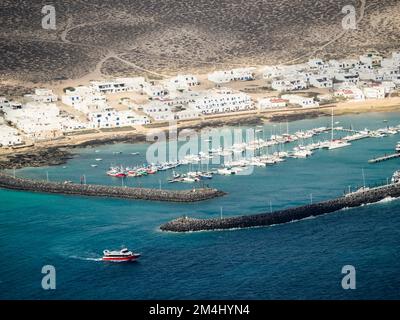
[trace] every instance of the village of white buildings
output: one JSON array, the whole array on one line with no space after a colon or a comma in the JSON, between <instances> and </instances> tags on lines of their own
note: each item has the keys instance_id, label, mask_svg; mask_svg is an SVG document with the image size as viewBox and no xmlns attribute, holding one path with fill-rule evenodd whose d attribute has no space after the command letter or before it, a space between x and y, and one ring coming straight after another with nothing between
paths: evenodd
<instances>
[{"instance_id":1,"label":"village of white buildings","mask_svg":"<svg viewBox=\"0 0 400 320\"><path fill-rule=\"evenodd\" d=\"M384 57L376 53L368 53L356 59L330 60L312 59L305 63L290 65L266 66L259 68L241 68L213 72L200 78L194 75L179 75L172 78L154 81L149 81L143 77L127 78L118 78L106 81L93 81L86 85L64 88L60 94L55 94L52 89L37 89L32 93L18 99L11 100L6 97L0 97L0 147L16 147L59 138L69 135L87 131L140 126L161 122L203 119L212 116L240 113L246 111L265 112L298 108L317 108L322 105L342 101L362 101L368 99L385 99L400 88L400 52L395 52L388 56ZM249 81L256 83L253 87L262 88L265 92L254 93L250 90L241 90L240 84Z\"/></svg>"}]
</instances>

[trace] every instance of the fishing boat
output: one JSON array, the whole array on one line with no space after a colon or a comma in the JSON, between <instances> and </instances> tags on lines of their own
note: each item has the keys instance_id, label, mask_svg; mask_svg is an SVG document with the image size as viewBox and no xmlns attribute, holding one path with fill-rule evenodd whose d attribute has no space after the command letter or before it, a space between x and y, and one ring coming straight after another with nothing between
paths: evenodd
<instances>
[{"instance_id":1,"label":"fishing boat","mask_svg":"<svg viewBox=\"0 0 400 320\"><path fill-rule=\"evenodd\" d=\"M294 158L297 158L304 159L312 155L312 151L307 150L303 149L297 149L296 151L295 149L291 156Z\"/></svg>"},{"instance_id":2,"label":"fishing boat","mask_svg":"<svg viewBox=\"0 0 400 320\"><path fill-rule=\"evenodd\" d=\"M100 158L96 158L95 161L99 161L97 162L104 160Z\"/></svg>"},{"instance_id":3,"label":"fishing boat","mask_svg":"<svg viewBox=\"0 0 400 320\"><path fill-rule=\"evenodd\" d=\"M137 253L134 253L126 248L123 249L119 251L114 251L104 250L103 252L103 256L102 260L104 261L113 262L132 262L137 260L141 255Z\"/></svg>"},{"instance_id":4,"label":"fishing boat","mask_svg":"<svg viewBox=\"0 0 400 320\"><path fill-rule=\"evenodd\" d=\"M198 176L199 178L204 180L208 180L213 178L212 172L200 172Z\"/></svg>"},{"instance_id":5,"label":"fishing boat","mask_svg":"<svg viewBox=\"0 0 400 320\"><path fill-rule=\"evenodd\" d=\"M329 145L328 148L330 150L336 149L349 146L351 145L350 143L344 140L340 139L336 140L332 140Z\"/></svg>"},{"instance_id":6,"label":"fishing boat","mask_svg":"<svg viewBox=\"0 0 400 320\"><path fill-rule=\"evenodd\" d=\"M230 169L226 168L221 168L223 169L218 169L217 172L219 175L232 175L236 173Z\"/></svg>"},{"instance_id":7,"label":"fishing boat","mask_svg":"<svg viewBox=\"0 0 400 320\"><path fill-rule=\"evenodd\" d=\"M138 152L134 152L130 154L134 156L136 156L141 154Z\"/></svg>"},{"instance_id":8,"label":"fishing boat","mask_svg":"<svg viewBox=\"0 0 400 320\"><path fill-rule=\"evenodd\" d=\"M350 143L343 139L334 139L334 129L335 131L334 124L334 112L332 107L331 124L331 139L328 143L323 146L326 147L330 150L336 149L352 145Z\"/></svg>"},{"instance_id":9,"label":"fishing boat","mask_svg":"<svg viewBox=\"0 0 400 320\"><path fill-rule=\"evenodd\" d=\"M395 151L398 153L400 153L400 142L398 142L395 148Z\"/></svg>"},{"instance_id":10,"label":"fishing boat","mask_svg":"<svg viewBox=\"0 0 400 320\"><path fill-rule=\"evenodd\" d=\"M91 167L95 168L99 166L95 164L93 164L92 163Z\"/></svg>"},{"instance_id":11,"label":"fishing boat","mask_svg":"<svg viewBox=\"0 0 400 320\"><path fill-rule=\"evenodd\" d=\"M109 169L111 170L107 171L107 175L113 177L119 178L123 178L127 176L127 172L126 174L122 169L118 168L111 168Z\"/></svg>"}]
</instances>

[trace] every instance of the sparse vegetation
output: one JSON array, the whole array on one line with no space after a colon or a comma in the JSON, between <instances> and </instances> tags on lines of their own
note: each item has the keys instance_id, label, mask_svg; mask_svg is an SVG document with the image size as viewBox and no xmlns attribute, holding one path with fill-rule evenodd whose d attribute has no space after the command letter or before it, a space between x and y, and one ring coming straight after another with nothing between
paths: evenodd
<instances>
[{"instance_id":1,"label":"sparse vegetation","mask_svg":"<svg viewBox=\"0 0 400 320\"><path fill-rule=\"evenodd\" d=\"M321 1L273 0L266 2L256 0L184 1L96 0L86 1L52 0L57 12L57 30L52 31L41 29L41 9L48 1L4 0L0 4L1 29L0 46L1 65L0 74L2 79L16 79L33 82L52 81L83 76L98 67L98 63L112 52L135 65L129 65L111 56L100 65L100 69L105 75L114 76L124 75L128 76L143 75L153 79L157 76L145 70L169 73L192 71L201 68L205 70L239 65L272 64L289 62L295 59L304 60L313 55L329 58L355 55L371 49L384 53L397 49L400 31L400 6L397 0L369 0L364 16L357 29L348 32L331 44L323 47L343 31L341 22L344 15L340 12L345 5L353 5L359 9L361 1L355 0L325 0Z\"/></svg>"}]
</instances>

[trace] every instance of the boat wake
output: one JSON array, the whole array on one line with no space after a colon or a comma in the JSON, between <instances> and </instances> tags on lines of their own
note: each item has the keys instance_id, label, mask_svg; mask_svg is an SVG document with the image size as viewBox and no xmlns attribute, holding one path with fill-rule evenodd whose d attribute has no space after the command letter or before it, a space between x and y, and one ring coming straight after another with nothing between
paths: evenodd
<instances>
[{"instance_id":1,"label":"boat wake","mask_svg":"<svg viewBox=\"0 0 400 320\"><path fill-rule=\"evenodd\" d=\"M102 261L102 258L98 258L84 257L75 256L71 256L70 258L84 261L96 261L94 262Z\"/></svg>"}]
</instances>

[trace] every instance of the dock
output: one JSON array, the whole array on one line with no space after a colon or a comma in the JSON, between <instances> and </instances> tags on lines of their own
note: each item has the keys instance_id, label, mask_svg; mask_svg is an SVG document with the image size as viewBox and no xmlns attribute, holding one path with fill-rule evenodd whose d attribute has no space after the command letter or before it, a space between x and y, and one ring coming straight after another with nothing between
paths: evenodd
<instances>
[{"instance_id":1,"label":"dock","mask_svg":"<svg viewBox=\"0 0 400 320\"><path fill-rule=\"evenodd\" d=\"M368 163L372 164L381 162L393 159L398 158L400 157L400 153L396 153L394 154L386 155L384 156L372 159L369 160Z\"/></svg>"},{"instance_id":2,"label":"dock","mask_svg":"<svg viewBox=\"0 0 400 320\"><path fill-rule=\"evenodd\" d=\"M370 189L363 191L357 192L338 198L313 204L306 205L268 213L264 213L249 215L229 217L225 218L203 219L196 219L185 217L174 220L165 224L160 227L161 231L178 232L190 232L219 230L238 229L257 227L262 227L276 225L297 221L311 217L315 217L330 213L336 212L345 208L354 208L363 205L378 202L388 197L396 198L400 197L400 183L396 183Z\"/></svg>"},{"instance_id":3,"label":"dock","mask_svg":"<svg viewBox=\"0 0 400 320\"><path fill-rule=\"evenodd\" d=\"M195 188L188 190L170 190L143 188L119 187L100 185L93 185L53 182L26 179L13 177L0 172L0 188L12 190L45 193L83 196L109 198L114 198L140 200L160 201L173 202L194 202L207 200L225 195L223 191L211 188Z\"/></svg>"}]
</instances>

